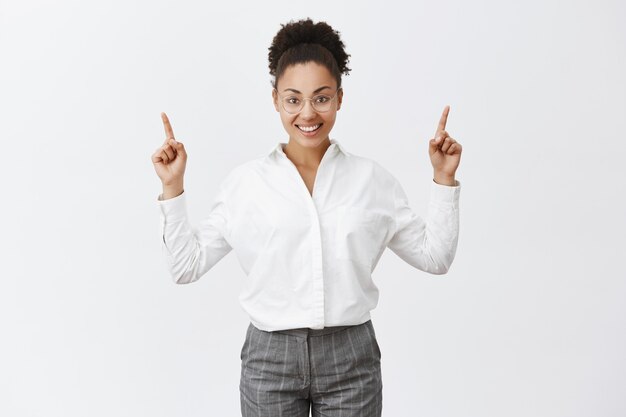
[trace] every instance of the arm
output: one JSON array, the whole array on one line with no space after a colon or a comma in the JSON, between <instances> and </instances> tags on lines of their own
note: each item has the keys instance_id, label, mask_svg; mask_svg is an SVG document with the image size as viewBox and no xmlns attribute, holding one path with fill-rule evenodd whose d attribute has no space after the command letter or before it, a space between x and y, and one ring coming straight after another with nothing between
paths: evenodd
<instances>
[{"instance_id":1,"label":"arm","mask_svg":"<svg viewBox=\"0 0 626 417\"><path fill-rule=\"evenodd\" d=\"M396 179L393 188L393 196L395 203L395 231L387 246L403 260L414 267L425 272L438 275L447 273L455 256L459 232L459 207L460 181L454 180L457 185L451 186L439 184L433 180L431 187L431 192L426 221L417 215L410 207L407 196L399 182Z\"/></svg>"},{"instance_id":2,"label":"arm","mask_svg":"<svg viewBox=\"0 0 626 417\"><path fill-rule=\"evenodd\" d=\"M159 208L161 245L171 276L176 284L182 284L190 283L199 279L232 249L226 239L227 230L228 212L224 198L223 187L211 206L208 216L204 218L195 229L189 223L187 215L186 196L185 192L171 198L163 199L164 195L159 195L157 202Z\"/></svg>"}]
</instances>

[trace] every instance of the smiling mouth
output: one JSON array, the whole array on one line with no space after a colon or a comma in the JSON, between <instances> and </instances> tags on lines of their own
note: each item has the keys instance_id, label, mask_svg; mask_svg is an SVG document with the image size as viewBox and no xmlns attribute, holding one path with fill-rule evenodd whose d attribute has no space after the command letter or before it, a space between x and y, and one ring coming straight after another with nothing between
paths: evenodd
<instances>
[{"instance_id":1,"label":"smiling mouth","mask_svg":"<svg viewBox=\"0 0 626 417\"><path fill-rule=\"evenodd\" d=\"M302 131L308 133L316 131L323 125L323 123L319 123L315 125L310 126L313 127L315 127L315 130L308 127L304 127L299 125L296 125L297 128ZM316 127L314 126L318 126Z\"/></svg>"}]
</instances>

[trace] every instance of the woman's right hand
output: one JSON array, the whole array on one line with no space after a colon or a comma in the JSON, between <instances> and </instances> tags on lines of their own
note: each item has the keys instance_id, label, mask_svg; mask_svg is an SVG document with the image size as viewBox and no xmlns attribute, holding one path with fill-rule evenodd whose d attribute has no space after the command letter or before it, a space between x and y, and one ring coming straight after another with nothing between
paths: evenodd
<instances>
[{"instance_id":1,"label":"woman's right hand","mask_svg":"<svg viewBox=\"0 0 626 417\"><path fill-rule=\"evenodd\" d=\"M175 140L173 130L166 114L162 111L161 116L164 125L166 136L165 142L154 152L151 158L157 174L163 183L163 186L182 185L186 166L187 154L182 143Z\"/></svg>"}]
</instances>

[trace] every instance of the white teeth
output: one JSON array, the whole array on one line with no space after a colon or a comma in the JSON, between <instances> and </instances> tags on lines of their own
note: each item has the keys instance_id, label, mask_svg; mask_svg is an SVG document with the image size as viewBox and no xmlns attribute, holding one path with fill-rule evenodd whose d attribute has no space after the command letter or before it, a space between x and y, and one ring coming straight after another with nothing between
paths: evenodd
<instances>
[{"instance_id":1,"label":"white teeth","mask_svg":"<svg viewBox=\"0 0 626 417\"><path fill-rule=\"evenodd\" d=\"M304 131L309 132L316 130L320 125L321 124L319 124L309 127L298 126L299 129Z\"/></svg>"}]
</instances>

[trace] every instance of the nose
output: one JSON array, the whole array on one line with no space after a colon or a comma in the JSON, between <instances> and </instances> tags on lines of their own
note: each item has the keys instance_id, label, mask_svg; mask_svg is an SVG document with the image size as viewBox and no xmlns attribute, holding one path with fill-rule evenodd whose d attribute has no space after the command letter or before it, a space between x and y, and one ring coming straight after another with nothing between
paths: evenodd
<instances>
[{"instance_id":1,"label":"nose","mask_svg":"<svg viewBox=\"0 0 626 417\"><path fill-rule=\"evenodd\" d=\"M300 113L301 117L305 119L309 119L315 117L316 112L312 104L312 100L305 100L303 106L303 107Z\"/></svg>"}]
</instances>

